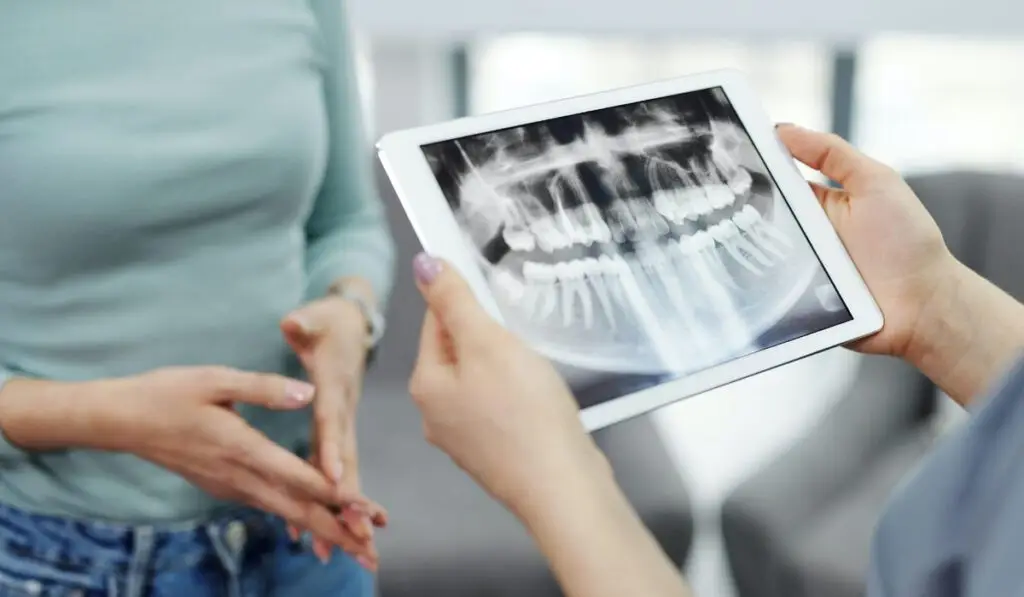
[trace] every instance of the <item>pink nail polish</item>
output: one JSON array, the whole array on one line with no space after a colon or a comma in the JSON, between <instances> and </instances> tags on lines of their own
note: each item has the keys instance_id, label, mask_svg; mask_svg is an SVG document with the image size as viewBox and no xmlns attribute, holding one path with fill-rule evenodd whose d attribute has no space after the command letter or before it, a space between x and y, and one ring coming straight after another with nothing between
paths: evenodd
<instances>
[{"instance_id":1,"label":"pink nail polish","mask_svg":"<svg viewBox=\"0 0 1024 597\"><path fill-rule=\"evenodd\" d=\"M442 269L441 263L426 253L420 253L414 258L413 265L414 274L417 280L422 284L427 285L431 284L440 273Z\"/></svg>"},{"instance_id":2,"label":"pink nail polish","mask_svg":"<svg viewBox=\"0 0 1024 597\"><path fill-rule=\"evenodd\" d=\"M293 404L300 405L309 403L312 399L315 393L315 388L310 384L295 380L287 382L285 392L287 401Z\"/></svg>"}]
</instances>

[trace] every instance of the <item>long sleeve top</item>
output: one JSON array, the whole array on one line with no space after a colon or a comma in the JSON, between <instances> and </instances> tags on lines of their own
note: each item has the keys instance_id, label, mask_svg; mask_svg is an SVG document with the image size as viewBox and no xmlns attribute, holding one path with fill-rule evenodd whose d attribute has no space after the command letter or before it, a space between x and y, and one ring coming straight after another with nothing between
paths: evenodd
<instances>
[{"instance_id":1,"label":"long sleeve top","mask_svg":"<svg viewBox=\"0 0 1024 597\"><path fill-rule=\"evenodd\" d=\"M368 138L364 132L348 25L340 0L219 0L48 2L0 1L0 385L14 376L70 381L126 376L166 366L219 365L296 375L298 368L278 329L280 319L344 275L368 278L382 300L391 288L393 246L383 207L374 189ZM37 513L140 523L198 519L222 505L177 476L134 456L74 449L29 454L6 442L0 443L0 503ZM308 413L274 413L250 407L243 415L273 439L290 448L308 433Z\"/></svg>"}]
</instances>

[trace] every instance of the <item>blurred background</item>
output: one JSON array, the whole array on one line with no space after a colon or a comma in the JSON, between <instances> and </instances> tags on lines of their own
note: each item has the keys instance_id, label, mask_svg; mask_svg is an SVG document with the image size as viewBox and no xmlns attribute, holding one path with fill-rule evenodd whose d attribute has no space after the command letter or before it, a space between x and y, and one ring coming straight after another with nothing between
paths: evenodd
<instances>
[{"instance_id":1,"label":"blurred background","mask_svg":"<svg viewBox=\"0 0 1024 597\"><path fill-rule=\"evenodd\" d=\"M1019 204L1017 173L1024 165L1024 69L1012 66L1024 59L1024 7L1006 0L896 0L830 4L805 0L695 2L687 0L523 0L502 3L483 0L348 0L360 39L364 96L374 139L391 130L717 68L733 67L750 75L773 119L836 132L905 173L940 222L950 242L974 268L1003 271L999 255L1016 245L1012 230L1021 230L1021 211L1013 211L1011 231L1001 241L989 221L1004 220L1002 197ZM618 425L600 438L629 494L700 597L815 596L860 596L870 533L887 495L942 432L959 422L964 415L917 374L885 359L868 359L837 349L661 410L645 420ZM422 307L411 284L408 261L419 247L384 177L379 177L401 253L389 335L369 385L364 427L389 429L388 437L362 437L369 487L394 511L395 531L383 543L382 592L391 595L556 595L527 539L441 458L424 453L413 462L406 458L419 440L415 422L396 424L404 379L412 364ZM1016 290L1022 274L1007 273L998 283ZM433 489L411 492L407 479L414 477ZM411 475L399 486L396 467ZM374 405L373 392L388 396ZM394 438L408 435L400 450Z\"/></svg>"}]
</instances>

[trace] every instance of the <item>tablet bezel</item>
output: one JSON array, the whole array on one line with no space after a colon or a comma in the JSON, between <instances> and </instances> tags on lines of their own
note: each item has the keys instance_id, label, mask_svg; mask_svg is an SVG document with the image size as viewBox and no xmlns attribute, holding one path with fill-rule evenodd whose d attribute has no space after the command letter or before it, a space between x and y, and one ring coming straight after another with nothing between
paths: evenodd
<instances>
[{"instance_id":1,"label":"tablet bezel","mask_svg":"<svg viewBox=\"0 0 1024 597\"><path fill-rule=\"evenodd\" d=\"M485 309L500 322L505 321L483 275L434 176L422 148L430 144L537 122L721 86L807 238L852 316L851 321L699 371L580 410L582 420L588 430L595 430L876 333L883 325L883 316L837 234L794 161L777 136L775 128L746 77L736 70L720 70L460 119L386 134L377 144L378 156L425 251L450 262L467 280Z\"/></svg>"}]
</instances>

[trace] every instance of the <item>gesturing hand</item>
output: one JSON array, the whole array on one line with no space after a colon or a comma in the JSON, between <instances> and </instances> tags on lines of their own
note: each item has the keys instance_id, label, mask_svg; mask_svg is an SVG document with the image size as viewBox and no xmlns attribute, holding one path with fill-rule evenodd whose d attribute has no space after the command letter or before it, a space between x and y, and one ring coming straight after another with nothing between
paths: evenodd
<instances>
[{"instance_id":1,"label":"gesturing hand","mask_svg":"<svg viewBox=\"0 0 1024 597\"><path fill-rule=\"evenodd\" d=\"M491 494L515 511L523 511L548 488L556 491L561 481L582 471L608 472L607 463L580 423L578 406L565 382L551 364L490 317L475 298L465 281L450 267L422 254L416 261L417 277L427 304L418 360L410 382L410 391L423 416L426 439L443 450Z\"/></svg>"},{"instance_id":2,"label":"gesturing hand","mask_svg":"<svg viewBox=\"0 0 1024 597\"><path fill-rule=\"evenodd\" d=\"M315 468L252 428L233 408L237 402L282 410L295 409L307 406L313 396L313 386L276 375L250 373L221 367L183 368L161 369L132 377L103 382L104 420L112 424L109 431L99 434L96 443L102 449L132 453L178 474L217 497L244 503L278 515L293 524L317 528L322 535L340 543L347 540L347 535L332 513L332 509L356 506L373 512L380 509L355 491L342 491L333 485Z\"/></svg>"},{"instance_id":3,"label":"gesturing hand","mask_svg":"<svg viewBox=\"0 0 1024 597\"><path fill-rule=\"evenodd\" d=\"M885 324L880 333L854 344L854 348L863 352L899 355L904 354L915 333L915 326L931 298L941 293L944 284L953 278L950 274L956 263L945 244L937 224L911 189L893 169L861 153L840 137L812 131L791 125L780 125L776 131L795 159L820 172L843 187L838 189L811 183L816 195L884 314Z\"/></svg>"},{"instance_id":4,"label":"gesturing hand","mask_svg":"<svg viewBox=\"0 0 1024 597\"><path fill-rule=\"evenodd\" d=\"M312 444L310 460L343 492L360 493L360 484L356 437L355 414L361 390L366 354L366 323L359 309L348 301L333 297L314 302L287 316L281 324L282 332L307 371L316 389L316 396L313 403ZM384 512L372 513L356 508L345 508L340 514L346 530L359 549L349 551L365 567L376 569L378 556L372 543L373 527L387 524ZM312 548L324 562L330 557L331 544L318 537ZM291 529L294 538L298 536L299 529ZM316 534L318 529L306 526Z\"/></svg>"}]
</instances>

